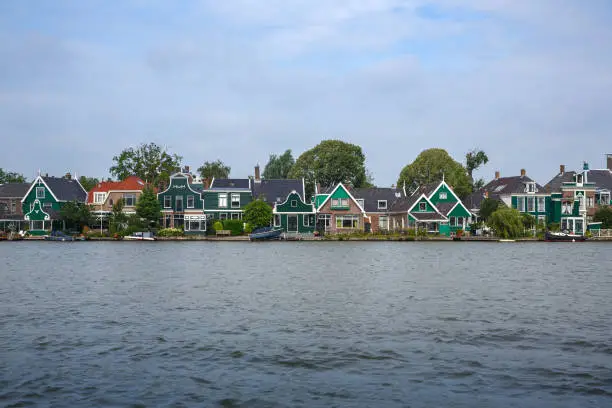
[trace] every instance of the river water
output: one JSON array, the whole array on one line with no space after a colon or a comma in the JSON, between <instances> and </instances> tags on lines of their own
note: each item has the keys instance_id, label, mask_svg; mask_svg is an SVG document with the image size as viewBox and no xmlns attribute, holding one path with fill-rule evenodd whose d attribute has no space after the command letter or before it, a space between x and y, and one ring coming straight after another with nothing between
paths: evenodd
<instances>
[{"instance_id":1,"label":"river water","mask_svg":"<svg viewBox=\"0 0 612 408\"><path fill-rule=\"evenodd\" d=\"M334 242L262 243L201 242L141 243L100 243L0 242L0 406L81 407L548 407L612 407L612 244L432 243L364 243Z\"/></svg>"}]
</instances>

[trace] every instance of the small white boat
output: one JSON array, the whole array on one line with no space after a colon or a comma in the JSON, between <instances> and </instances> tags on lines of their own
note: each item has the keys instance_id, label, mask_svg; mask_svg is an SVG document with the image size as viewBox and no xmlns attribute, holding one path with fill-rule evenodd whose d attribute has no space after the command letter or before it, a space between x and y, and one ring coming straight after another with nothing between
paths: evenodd
<instances>
[{"instance_id":1,"label":"small white boat","mask_svg":"<svg viewBox=\"0 0 612 408\"><path fill-rule=\"evenodd\" d=\"M123 239L125 240L140 241L155 241L156 239L152 232L134 232L133 234L125 236Z\"/></svg>"},{"instance_id":2,"label":"small white boat","mask_svg":"<svg viewBox=\"0 0 612 408\"><path fill-rule=\"evenodd\" d=\"M499 239L499 242L516 242L516 240L512 239Z\"/></svg>"}]
</instances>

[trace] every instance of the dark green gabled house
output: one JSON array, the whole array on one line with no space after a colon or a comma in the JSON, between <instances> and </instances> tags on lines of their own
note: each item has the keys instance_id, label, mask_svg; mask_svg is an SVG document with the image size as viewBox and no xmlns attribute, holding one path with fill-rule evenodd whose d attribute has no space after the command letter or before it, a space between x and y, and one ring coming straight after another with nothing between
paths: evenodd
<instances>
[{"instance_id":1,"label":"dark green gabled house","mask_svg":"<svg viewBox=\"0 0 612 408\"><path fill-rule=\"evenodd\" d=\"M63 178L44 176L38 176L33 182L21 201L24 218L29 224L29 232L33 235L45 235L53 229L62 229L63 227L59 219L59 214L64 204L71 201L82 203L86 203L87 197L87 193L78 181L72 178L70 174L66 174Z\"/></svg>"},{"instance_id":2,"label":"dark green gabled house","mask_svg":"<svg viewBox=\"0 0 612 408\"><path fill-rule=\"evenodd\" d=\"M253 196L251 188L251 179L218 179L214 178L209 187L203 190L201 195L204 203L204 211L208 218L214 220L224 220L228 219L241 220L245 205L247 205L253 200Z\"/></svg>"},{"instance_id":3,"label":"dark green gabled house","mask_svg":"<svg viewBox=\"0 0 612 408\"><path fill-rule=\"evenodd\" d=\"M193 183L193 176L186 171L174 174L170 178L170 182L168 188L157 195L160 204L162 215L161 226L165 228L176 228L183 229L186 234L206 234L206 222L207 218L204 211L204 204L201 196L203 184Z\"/></svg>"},{"instance_id":4,"label":"dark green gabled house","mask_svg":"<svg viewBox=\"0 0 612 408\"><path fill-rule=\"evenodd\" d=\"M316 225L316 211L313 203L307 203L303 201L301 195L295 190L289 194L284 202L275 204L273 209L274 221L273 223L274 227L280 228L287 233L314 233Z\"/></svg>"}]
</instances>

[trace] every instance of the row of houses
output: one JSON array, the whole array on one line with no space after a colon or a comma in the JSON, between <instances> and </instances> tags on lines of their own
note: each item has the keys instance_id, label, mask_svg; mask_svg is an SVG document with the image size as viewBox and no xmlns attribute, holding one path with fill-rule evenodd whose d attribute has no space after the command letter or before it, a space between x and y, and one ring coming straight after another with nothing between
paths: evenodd
<instances>
[{"instance_id":1,"label":"row of houses","mask_svg":"<svg viewBox=\"0 0 612 408\"><path fill-rule=\"evenodd\" d=\"M449 236L468 229L479 217L480 206L485 198L495 199L521 212L533 215L538 222L545 224L558 223L562 229L582 235L589 228L598 228L592 218L598 206L611 205L612 175L612 155L607 155L607 169L590 169L586 162L579 171L567 171L561 165L559 171L544 187L531 179L523 169L518 176L502 177L497 171L494 179L481 189L461 200L445 180L408 191L403 188L353 188L344 182L324 187L317 185L312 196L306 197L304 179L262 179L257 165L254 177L202 180L193 175L187 166L171 176L167 189L157 192L162 214L161 227L182 228L186 234L206 234L210 221L227 219L242 220L245 206L255 199L264 200L273 210L272 225L290 233L311 233L318 229L329 233L373 232L420 228L432 233ZM139 177L131 176L121 181L104 181L87 192L76 179L67 174L62 177L39 176L31 183L13 183L0 185L0 227L9 223L27 226L31 233L43 235L52 229L60 228L59 211L66 202L75 201L89 204L101 223L109 217L114 203L121 199L124 203L123 213L134 214L136 204L146 184Z\"/></svg>"}]
</instances>

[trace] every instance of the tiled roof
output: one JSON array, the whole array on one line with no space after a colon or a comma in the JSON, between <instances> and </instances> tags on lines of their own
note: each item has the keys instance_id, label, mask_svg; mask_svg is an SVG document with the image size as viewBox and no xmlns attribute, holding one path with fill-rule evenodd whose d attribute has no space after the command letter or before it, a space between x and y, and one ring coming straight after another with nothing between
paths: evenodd
<instances>
[{"instance_id":1,"label":"tiled roof","mask_svg":"<svg viewBox=\"0 0 612 408\"><path fill-rule=\"evenodd\" d=\"M489 192L490 194L503 195L509 195L515 193L525 193L525 183L534 182L529 176L514 176L512 177L502 177L493 180L484 186L484 190ZM536 187L539 192L544 192L543 187L536 183Z\"/></svg>"},{"instance_id":2,"label":"tiled roof","mask_svg":"<svg viewBox=\"0 0 612 408\"><path fill-rule=\"evenodd\" d=\"M209 188L211 190L223 190L244 189L250 189L249 179L217 179L215 178Z\"/></svg>"},{"instance_id":3,"label":"tiled roof","mask_svg":"<svg viewBox=\"0 0 612 408\"><path fill-rule=\"evenodd\" d=\"M612 191L612 171L607 169L601 170L589 170L587 174L587 181L595 183L597 189L604 189Z\"/></svg>"},{"instance_id":4,"label":"tiled roof","mask_svg":"<svg viewBox=\"0 0 612 408\"><path fill-rule=\"evenodd\" d=\"M391 208L392 204L403 196L402 192L394 188L387 188L374 187L370 188L362 188L354 189L350 191L355 199L364 199L364 209L366 212L387 212ZM387 208L383 210L378 209L378 200L387 200ZM399 193L399 196L395 195Z\"/></svg>"},{"instance_id":5,"label":"tiled roof","mask_svg":"<svg viewBox=\"0 0 612 408\"><path fill-rule=\"evenodd\" d=\"M473 209L479 209L481 204L485 197L485 189L481 188L464 198L462 201L465 207L470 210ZM489 194L489 198L494 198L499 200L499 195L493 194Z\"/></svg>"},{"instance_id":6,"label":"tiled roof","mask_svg":"<svg viewBox=\"0 0 612 408\"><path fill-rule=\"evenodd\" d=\"M128 176L125 180L121 181L103 181L99 183L90 190L88 194L87 203L93 203L93 193L98 192L121 191L138 191L142 190L146 186L143 180L136 176Z\"/></svg>"},{"instance_id":7,"label":"tiled roof","mask_svg":"<svg viewBox=\"0 0 612 408\"><path fill-rule=\"evenodd\" d=\"M42 177L47 186L48 186L59 201L73 201L86 202L87 198L87 194L76 179L70 179L54 177Z\"/></svg>"},{"instance_id":8,"label":"tiled roof","mask_svg":"<svg viewBox=\"0 0 612 408\"><path fill-rule=\"evenodd\" d=\"M260 198L267 202L270 206L274 206L274 203L282 203L292 191L296 191L298 193L302 200L304 200L304 187L302 179L264 179L259 182L252 182L252 193L254 198Z\"/></svg>"},{"instance_id":9,"label":"tiled roof","mask_svg":"<svg viewBox=\"0 0 612 408\"><path fill-rule=\"evenodd\" d=\"M0 185L0 198L23 198L27 192L31 185L30 183L9 183Z\"/></svg>"},{"instance_id":10,"label":"tiled roof","mask_svg":"<svg viewBox=\"0 0 612 408\"><path fill-rule=\"evenodd\" d=\"M576 172L574 171L568 171L570 172L559 173L544 186L544 191L548 193L561 192L561 187L564 182L573 182Z\"/></svg>"},{"instance_id":11,"label":"tiled roof","mask_svg":"<svg viewBox=\"0 0 612 408\"><path fill-rule=\"evenodd\" d=\"M457 202L441 202L434 206L438 209L438 211L441 213L446 216L457 204Z\"/></svg>"},{"instance_id":12,"label":"tiled roof","mask_svg":"<svg viewBox=\"0 0 612 408\"><path fill-rule=\"evenodd\" d=\"M447 220L445 216L434 212L435 213L427 213L411 212L410 215L417 219L419 221L443 220Z\"/></svg>"},{"instance_id":13,"label":"tiled roof","mask_svg":"<svg viewBox=\"0 0 612 408\"><path fill-rule=\"evenodd\" d=\"M389 212L394 213L402 212L406 212L418 201L422 194L414 194L408 197L403 196L400 198L394 201L390 208Z\"/></svg>"}]
</instances>

